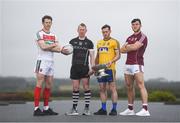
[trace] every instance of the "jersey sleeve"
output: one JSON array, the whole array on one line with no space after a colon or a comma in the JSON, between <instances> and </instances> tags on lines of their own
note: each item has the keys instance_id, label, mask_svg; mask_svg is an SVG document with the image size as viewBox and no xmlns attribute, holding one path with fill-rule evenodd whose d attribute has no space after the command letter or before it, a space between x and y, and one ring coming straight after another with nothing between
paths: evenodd
<instances>
[{"instance_id":1,"label":"jersey sleeve","mask_svg":"<svg viewBox=\"0 0 180 123\"><path fill-rule=\"evenodd\" d=\"M148 44L148 40L146 36L145 38L142 43L144 44L142 45L147 45Z\"/></svg>"},{"instance_id":2,"label":"jersey sleeve","mask_svg":"<svg viewBox=\"0 0 180 123\"><path fill-rule=\"evenodd\" d=\"M139 40L138 41L143 44L145 43L147 39L146 36L145 34L144 36L143 32Z\"/></svg>"},{"instance_id":3,"label":"jersey sleeve","mask_svg":"<svg viewBox=\"0 0 180 123\"><path fill-rule=\"evenodd\" d=\"M58 41L57 35L53 35L55 36L55 42L59 42Z\"/></svg>"},{"instance_id":4,"label":"jersey sleeve","mask_svg":"<svg viewBox=\"0 0 180 123\"><path fill-rule=\"evenodd\" d=\"M126 39L125 45L126 44L128 44L130 39L131 39L132 35L130 36Z\"/></svg>"},{"instance_id":5,"label":"jersey sleeve","mask_svg":"<svg viewBox=\"0 0 180 123\"><path fill-rule=\"evenodd\" d=\"M114 50L118 50L120 47L120 43L116 40L115 39L114 44L113 46Z\"/></svg>"},{"instance_id":6,"label":"jersey sleeve","mask_svg":"<svg viewBox=\"0 0 180 123\"><path fill-rule=\"evenodd\" d=\"M96 47L98 53L100 41L98 41Z\"/></svg>"},{"instance_id":7,"label":"jersey sleeve","mask_svg":"<svg viewBox=\"0 0 180 123\"><path fill-rule=\"evenodd\" d=\"M40 32L37 32L36 35L36 41L43 40L42 36Z\"/></svg>"},{"instance_id":8,"label":"jersey sleeve","mask_svg":"<svg viewBox=\"0 0 180 123\"><path fill-rule=\"evenodd\" d=\"M94 49L94 45L92 41L90 41L89 45L89 49Z\"/></svg>"},{"instance_id":9,"label":"jersey sleeve","mask_svg":"<svg viewBox=\"0 0 180 123\"><path fill-rule=\"evenodd\" d=\"M126 43L128 43L128 37L126 40Z\"/></svg>"},{"instance_id":10,"label":"jersey sleeve","mask_svg":"<svg viewBox=\"0 0 180 123\"><path fill-rule=\"evenodd\" d=\"M72 44L73 40L71 40L70 39L69 44L73 45L73 42Z\"/></svg>"}]
</instances>

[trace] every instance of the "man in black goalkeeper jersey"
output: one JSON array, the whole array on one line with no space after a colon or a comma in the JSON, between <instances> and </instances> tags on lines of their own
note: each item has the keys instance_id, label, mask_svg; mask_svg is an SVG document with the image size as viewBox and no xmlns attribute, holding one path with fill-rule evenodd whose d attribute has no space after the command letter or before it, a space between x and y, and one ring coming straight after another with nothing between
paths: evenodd
<instances>
[{"instance_id":1,"label":"man in black goalkeeper jersey","mask_svg":"<svg viewBox=\"0 0 180 123\"><path fill-rule=\"evenodd\" d=\"M80 81L82 81L83 85L84 92L85 106L83 113L83 115L90 115L89 107L91 96L91 91L89 87L89 83L90 75L94 72L92 71L90 66L94 65L94 47L93 42L86 37L87 28L85 24L81 23L78 27L77 33L78 31L78 37L77 37L73 39L69 42L73 47L72 65L71 68L70 73L70 77L72 81L73 90L72 95L73 104L72 108L69 113L68 111L66 114L69 115L79 115L77 108L79 97L79 93ZM90 65L89 67L89 56L90 58Z\"/></svg>"}]
</instances>

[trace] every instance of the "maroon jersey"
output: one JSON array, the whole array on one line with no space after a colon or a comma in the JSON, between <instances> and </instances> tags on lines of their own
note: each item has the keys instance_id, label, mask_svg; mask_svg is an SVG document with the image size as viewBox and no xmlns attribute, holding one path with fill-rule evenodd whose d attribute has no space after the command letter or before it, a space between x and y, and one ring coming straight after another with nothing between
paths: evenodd
<instances>
[{"instance_id":1,"label":"maroon jersey","mask_svg":"<svg viewBox=\"0 0 180 123\"><path fill-rule=\"evenodd\" d=\"M126 42L129 44L133 44L137 41L141 42L143 45L142 47L135 51L131 51L127 53L127 57L126 64L131 65L137 64L140 65L144 65L144 60L143 55L147 46L148 41L146 35L145 35L141 32L135 35L136 34L134 34L127 38Z\"/></svg>"}]
</instances>

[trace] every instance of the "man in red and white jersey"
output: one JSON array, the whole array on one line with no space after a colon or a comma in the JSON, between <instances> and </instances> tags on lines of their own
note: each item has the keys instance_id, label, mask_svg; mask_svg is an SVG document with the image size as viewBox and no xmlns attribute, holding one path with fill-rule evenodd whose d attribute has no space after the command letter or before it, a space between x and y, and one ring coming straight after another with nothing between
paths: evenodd
<instances>
[{"instance_id":1,"label":"man in red and white jersey","mask_svg":"<svg viewBox=\"0 0 180 123\"><path fill-rule=\"evenodd\" d=\"M35 69L37 81L36 86L34 90L34 116L51 115L58 115L58 113L54 112L49 106L49 101L53 79L54 69L53 52L61 52L61 48L58 44L57 38L55 34L51 33L50 30L52 23L52 17L47 15L45 15L42 19L42 21L43 29L36 33L36 41L38 48L38 53L36 67ZM39 107L39 103L41 95L41 90L43 82L45 82L45 87L43 91L43 95L44 103L43 112Z\"/></svg>"},{"instance_id":2,"label":"man in red and white jersey","mask_svg":"<svg viewBox=\"0 0 180 123\"><path fill-rule=\"evenodd\" d=\"M147 46L148 41L146 35L144 35L141 31L141 20L139 19L133 19L131 22L132 26L132 30L135 32L129 38L128 36L126 43L122 46L121 51L121 53L127 53L127 57L124 74L125 78L126 85L127 89L128 97L128 108L124 111L119 114L121 115L129 115L146 116L150 116L150 114L148 110L148 106L147 104L148 100L148 96L147 91L144 84L144 57L143 57L145 50ZM136 81L138 88L139 88L142 100L142 109L137 113L134 112L133 107L135 93L134 90L134 81Z\"/></svg>"}]
</instances>

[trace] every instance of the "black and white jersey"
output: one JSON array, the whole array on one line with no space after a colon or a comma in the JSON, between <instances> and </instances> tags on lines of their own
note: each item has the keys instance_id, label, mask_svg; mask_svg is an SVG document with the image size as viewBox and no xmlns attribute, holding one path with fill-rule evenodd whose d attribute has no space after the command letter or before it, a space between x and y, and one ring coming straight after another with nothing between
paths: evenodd
<instances>
[{"instance_id":1,"label":"black and white jersey","mask_svg":"<svg viewBox=\"0 0 180 123\"><path fill-rule=\"evenodd\" d=\"M89 51L90 49L94 49L94 46L92 41L87 38L83 39L85 40L80 40L78 36L77 38L72 39L69 43L73 46L73 52L72 61L72 65L80 64L81 65L88 65L89 63Z\"/></svg>"}]
</instances>

